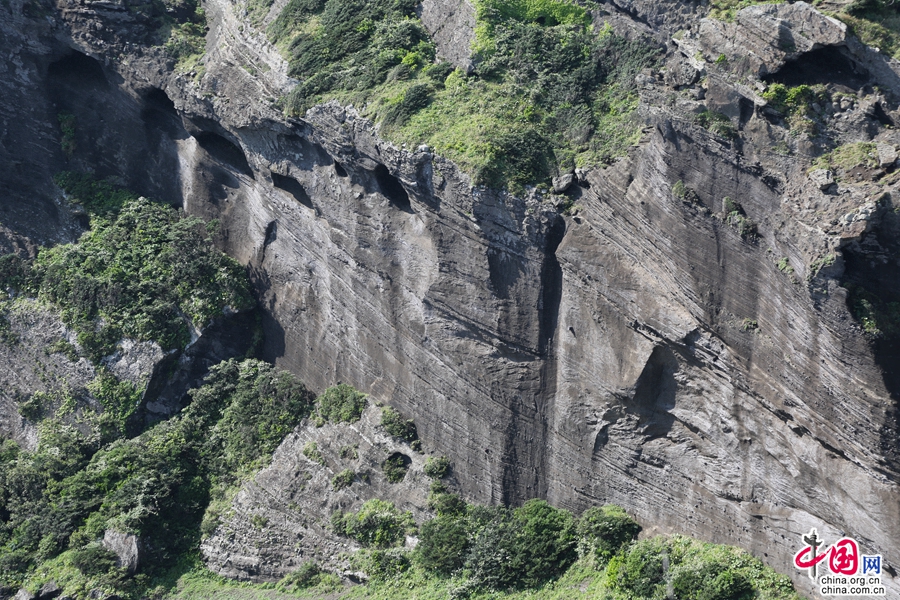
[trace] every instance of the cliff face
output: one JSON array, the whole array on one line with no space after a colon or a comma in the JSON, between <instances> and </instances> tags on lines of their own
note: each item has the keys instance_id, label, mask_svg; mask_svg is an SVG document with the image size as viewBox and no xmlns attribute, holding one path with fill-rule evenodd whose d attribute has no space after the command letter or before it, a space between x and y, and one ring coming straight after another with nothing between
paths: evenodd
<instances>
[{"instance_id":1,"label":"cliff face","mask_svg":"<svg viewBox=\"0 0 900 600\"><path fill-rule=\"evenodd\" d=\"M371 123L334 103L312 109L303 120L287 121L271 105L290 85L283 59L227 0L209 0L205 70L179 74L161 49L151 47L141 12L109 2L45 5L11 0L2 10L3 55L0 219L6 249L73 238L79 222L59 201L51 174L73 166L119 177L138 192L182 204L189 213L221 220L218 243L251 270L264 311L265 357L301 376L315 390L341 380L395 406L415 420L425 445L451 457L461 490L474 501L517 503L536 496L575 510L605 502L621 503L650 530L676 531L747 548L803 586L808 580L789 566L801 534L816 526L827 541L842 533L859 539L865 552L885 555L889 593L900 591L894 570L900 559L897 349L888 341L868 337L848 309L848 283L888 298L898 298L894 162L900 137L884 124L896 123L897 63L848 38L844 26L801 3L746 9L732 25L705 20L673 40L670 35L698 18L700 8L681 3L609 3L594 21L608 20L627 35L649 30L668 44L665 68L638 76L646 134L630 156L604 169L580 172L566 199L532 190L521 198L480 188L429 148L399 149L380 139ZM841 176L807 169L823 148L813 135L795 135L760 95L759 80L816 83L830 63L845 99L819 110L835 143L873 142L879 163ZM62 111L75 114L77 151L70 157L60 148L57 118ZM697 125L697 115L709 110L729 116L735 137L717 135ZM462 65L464 36L434 35L443 55ZM280 576L251 559L229 574L254 578ZM423 12L445 10L466 20L466 4L423 3ZM250 491L238 500L265 510L267 497ZM728 219L725 196L739 203L742 220Z\"/></svg>"}]
</instances>

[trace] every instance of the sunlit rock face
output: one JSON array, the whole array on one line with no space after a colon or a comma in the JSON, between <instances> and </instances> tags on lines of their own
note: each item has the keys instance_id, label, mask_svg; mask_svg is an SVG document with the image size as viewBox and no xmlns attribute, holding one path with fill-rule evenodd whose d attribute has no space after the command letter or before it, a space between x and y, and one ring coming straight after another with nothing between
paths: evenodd
<instances>
[{"instance_id":1,"label":"sunlit rock face","mask_svg":"<svg viewBox=\"0 0 900 600\"><path fill-rule=\"evenodd\" d=\"M460 489L471 501L517 503L537 496L575 511L606 502L620 503L650 531L678 532L745 547L808 591L808 577L789 566L803 534L815 526L827 541L846 534L859 540L865 553L885 555L888 594L900 591L893 568L899 563L898 349L890 342L868 336L848 308L848 284L899 299L895 163L900 137L884 125L898 122L896 63L848 38L843 27L802 3L746 9L730 25L701 19L700 5L638 2L608 6L593 16L630 36L649 31L667 46L663 65L638 76L644 139L627 157L605 168L579 172L563 198L531 189L521 197L474 187L467 175L426 147L397 149L354 109L331 104L314 108L301 120L286 120L270 103L291 86L282 57L225 0L210 0L206 72L177 74L161 49L146 46L141 19L110 4L59 5L45 18L0 19L3 50L0 221L4 247L27 253L30 244L74 239L82 226L52 185L51 174L66 168L87 168L220 223L216 243L250 269L264 313L264 355L320 390L338 381L351 384L413 418L426 448L450 457ZM820 83L825 59L847 100L819 108L836 143L871 142L878 146L879 165L848 174L811 174L811 160L823 151L810 136L794 135L761 95L761 80ZM253 529L234 525L234 539L212 551L221 571L253 580L282 576L274 560L248 552ZM269 471L238 496L239 516L276 511L285 501L258 492ZM466 3L425 2L421 19L460 23L472 20ZM60 149L57 116L63 109L76 115L82 152L70 158ZM696 122L704 110L726 115L734 136L716 135ZM464 36L442 43L439 28L430 28L448 60L465 65ZM298 524L273 517L270 521L277 547ZM289 472L293 437L275 458L279 472ZM743 26L746 20L769 19L775 28ZM735 220L725 198L739 204L741 220ZM320 500L333 509L345 501L337 496Z\"/></svg>"}]
</instances>

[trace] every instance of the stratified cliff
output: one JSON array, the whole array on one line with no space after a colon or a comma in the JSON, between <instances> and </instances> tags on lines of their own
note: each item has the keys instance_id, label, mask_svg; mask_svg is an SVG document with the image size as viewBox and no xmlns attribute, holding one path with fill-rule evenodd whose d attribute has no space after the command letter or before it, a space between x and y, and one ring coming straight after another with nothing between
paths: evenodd
<instances>
[{"instance_id":1,"label":"stratified cliff","mask_svg":"<svg viewBox=\"0 0 900 600\"><path fill-rule=\"evenodd\" d=\"M747 548L805 588L809 580L790 566L802 533L815 526L827 541L846 534L885 558L888 594L900 592L900 505L898 435L899 365L889 306L900 298L896 159L900 63L852 38L845 25L802 2L746 8L731 23L707 19L700 3L610 2L596 6L592 18L627 36L649 35L665 46L664 63L637 76L645 134L625 159L557 181L561 196L532 188L517 196L476 186L461 170L426 146L398 150L353 108L331 103L313 108L301 119L286 119L273 105L292 86L284 59L250 23L241 4L210 0L204 6L209 27L204 65L181 70L155 41L142 5L126 2L59 2L55 5L11 0L2 6L0 218L5 249L27 252L30 244L69 240L80 230L51 179L60 169L87 169L221 223L218 244L249 268L264 312L265 356L318 389L342 380L413 416L425 445L451 458L461 491L473 501L516 504L535 496L577 511L606 501L624 505L650 530L679 532ZM475 22L466 2L423 2L421 19L434 33L439 55L465 67L472 36L453 27ZM762 93L771 83L830 85L832 101L809 103L808 126L792 126L790 111ZM230 562L229 574L251 578L284 574L252 563L235 571L226 542L205 544L214 568ZM67 155L60 144L59 113L74 114L76 151ZM239 496L265 510L265 494ZM864 154L854 165L840 157L853 149Z\"/></svg>"}]
</instances>

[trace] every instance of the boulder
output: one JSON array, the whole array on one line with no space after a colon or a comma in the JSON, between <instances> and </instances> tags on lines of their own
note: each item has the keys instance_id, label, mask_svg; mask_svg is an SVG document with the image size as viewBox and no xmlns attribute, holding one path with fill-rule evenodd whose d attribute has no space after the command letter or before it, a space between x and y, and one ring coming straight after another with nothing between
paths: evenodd
<instances>
[{"instance_id":1,"label":"boulder","mask_svg":"<svg viewBox=\"0 0 900 600\"><path fill-rule=\"evenodd\" d=\"M128 573L133 573L137 571L140 565L142 556L143 546L139 537L135 535L123 533L111 529L107 529L104 535L103 546L112 552L117 555L117 566L127 569Z\"/></svg>"}]
</instances>

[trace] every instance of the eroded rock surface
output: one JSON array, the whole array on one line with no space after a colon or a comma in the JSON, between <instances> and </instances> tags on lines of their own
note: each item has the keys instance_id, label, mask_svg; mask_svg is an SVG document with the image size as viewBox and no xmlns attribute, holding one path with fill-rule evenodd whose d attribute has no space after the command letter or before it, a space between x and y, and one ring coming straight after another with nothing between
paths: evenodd
<instances>
[{"instance_id":1,"label":"eroded rock surface","mask_svg":"<svg viewBox=\"0 0 900 600\"><path fill-rule=\"evenodd\" d=\"M685 3L616 2L603 10L633 31L669 32L665 68L639 75L645 138L629 157L605 169L578 172L568 200L532 191L523 198L477 188L453 164L425 149L411 153L388 144L352 109L330 104L312 109L303 120L287 121L269 103L290 86L282 60L225 0L207 2L210 27L205 74L175 73L161 50L139 45L140 18L99 4L60 5L46 21L13 18L18 57L5 63L36 100L23 108L3 101L4 117L45 152L23 152L14 159L39 180L33 192L41 211L56 205L49 174L64 164L53 120L57 107L39 83L54 80L58 60L75 60L99 77L69 84L73 112L100 141L132 131L119 152L78 159L119 176L138 191L181 202L190 213L222 222L217 243L250 268L263 307L266 356L319 389L343 380L414 417L425 446L451 458L463 494L473 501L517 503L536 496L577 511L606 501L622 504L651 531L678 532L747 548L808 591L808 578L789 568L801 535L814 526L828 540L845 533L885 559L888 594L900 591L894 572L900 562L900 456L898 452L898 350L867 335L849 310L847 284L866 285L888 297L900 297L895 203L900 184L889 158L900 142L890 123L897 123L897 63L847 37L845 28L802 3L745 9L732 25L700 20L701 6ZM235 513L204 546L214 569L238 578L273 579L308 555L331 556L342 545L323 528L320 518L334 505L355 506L359 484L323 500L309 521L289 509L290 497L319 500L338 465L310 466L298 451L316 430L300 428L278 451L272 465L235 498ZM764 80L815 83L821 56L840 57L842 100L811 110L823 133L800 132L761 96ZM876 143L877 166L834 172L832 184L808 172L814 159L833 147L856 142ZM374 489L411 509L425 505L415 489ZM724 136L700 127L696 116L710 111L725 116ZM81 106L88 99L110 109L102 123ZM16 234L44 240L20 221L3 222ZM740 203L741 222L726 214L724 197ZM63 232L70 219L62 209L50 229ZM253 528L257 513L272 526ZM268 65L252 77L245 65Z\"/></svg>"}]
</instances>

